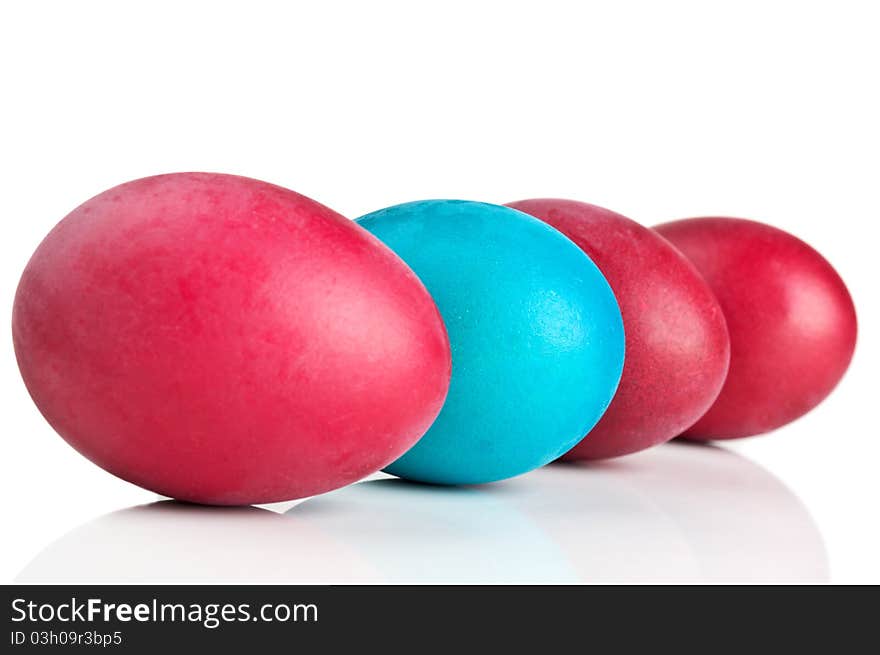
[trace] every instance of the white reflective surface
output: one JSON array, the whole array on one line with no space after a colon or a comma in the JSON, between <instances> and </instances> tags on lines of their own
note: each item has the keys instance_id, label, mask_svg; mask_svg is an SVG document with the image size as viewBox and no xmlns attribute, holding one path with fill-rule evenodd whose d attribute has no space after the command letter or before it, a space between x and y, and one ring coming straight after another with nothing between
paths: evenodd
<instances>
[{"instance_id":1,"label":"white reflective surface","mask_svg":"<svg viewBox=\"0 0 880 655\"><path fill-rule=\"evenodd\" d=\"M0 395L4 401L0 441L0 584L19 579L141 579L252 580L351 575L342 564L363 561L368 575L390 576L365 556L376 551L369 533L349 534L343 523L344 543L330 541L310 555L304 512L295 522L186 508L98 517L155 499L153 494L105 473L66 444L42 417L21 381L9 333L13 295L29 256L58 220L89 196L129 179L179 170L222 171L252 176L302 192L348 217L419 198L464 198L499 203L530 197L567 197L600 204L649 225L689 216L720 214L755 218L791 232L818 249L841 274L855 300L860 339L849 371L831 396L800 420L767 435L724 443L772 472L802 499L822 533L833 583L880 583L880 431L876 414L880 361L880 196L877 192L880 101L877 2L746 2L722 13L710 2L604 2L467 2L467 21L455 10L425 12L421 3L347 2L344 21L338 2L212 3L208 30L203 3L104 2L53 2L49 21L45 2L0 2L0 61L17 62L0 76L0 174L3 203L0 250ZM674 465L664 450L632 456L581 481L575 514L553 493L554 469L480 491L541 509L517 508L567 558L568 570L590 579L670 579L678 570L697 579L824 576L825 560L817 535L790 494L744 464L718 463L734 492L695 461ZM328 524L347 510L328 497L305 502L310 521ZM450 561L424 538L416 549L437 568ZM390 533L377 540L380 552L393 552L404 538ZM547 570L530 554L529 565L508 573L510 578ZM418 522L407 509L401 532ZM509 570L499 549L496 572ZM458 560L458 576L472 573Z\"/></svg>"},{"instance_id":2,"label":"white reflective surface","mask_svg":"<svg viewBox=\"0 0 880 655\"><path fill-rule=\"evenodd\" d=\"M820 582L828 579L828 564L822 537L801 501L774 476L742 456L722 448L670 444L635 457L589 466L557 464L513 480L477 488L446 488L412 484L393 479L367 481L275 511L263 508L220 509L161 502L111 512L71 531L38 553L16 578L17 582L99 582L409 583L742 582Z\"/></svg>"}]
</instances>

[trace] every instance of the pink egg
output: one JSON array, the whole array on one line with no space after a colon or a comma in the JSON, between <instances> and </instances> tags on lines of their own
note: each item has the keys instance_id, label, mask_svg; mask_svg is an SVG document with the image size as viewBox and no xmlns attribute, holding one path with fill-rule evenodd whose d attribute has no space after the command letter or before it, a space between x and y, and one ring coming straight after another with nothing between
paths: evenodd
<instances>
[{"instance_id":1,"label":"pink egg","mask_svg":"<svg viewBox=\"0 0 880 655\"><path fill-rule=\"evenodd\" d=\"M686 258L656 233L621 215L603 208L573 200L535 199L516 202L509 205L545 221L566 235L588 255L604 274L616 297L623 317L626 346L624 368L617 392L604 415L583 440L562 458L568 460L609 458L639 451L674 438L699 418L715 400L726 375L729 356L729 340L721 308L708 286Z\"/></svg>"},{"instance_id":2,"label":"pink egg","mask_svg":"<svg viewBox=\"0 0 880 655\"><path fill-rule=\"evenodd\" d=\"M719 397L705 415L684 433L688 438L704 440L736 438L764 433L793 421L820 403L833 389L847 369L855 347L857 328L855 309L847 288L832 266L809 245L782 230L751 220L712 217L681 220L660 225L654 229L681 250L696 266L716 294L726 318L731 340L730 370Z\"/></svg>"},{"instance_id":3,"label":"pink egg","mask_svg":"<svg viewBox=\"0 0 880 655\"><path fill-rule=\"evenodd\" d=\"M253 179L218 174L184 173L140 179L111 189L82 204L57 225L39 246L22 275L14 304L13 335L20 370L33 399L51 425L77 450L114 475L164 495L195 502L228 505L272 502L312 495L348 484L392 462L417 441L439 413L450 378L450 352L444 325L429 294L411 270L372 235L333 211L297 193Z\"/></svg>"}]
</instances>

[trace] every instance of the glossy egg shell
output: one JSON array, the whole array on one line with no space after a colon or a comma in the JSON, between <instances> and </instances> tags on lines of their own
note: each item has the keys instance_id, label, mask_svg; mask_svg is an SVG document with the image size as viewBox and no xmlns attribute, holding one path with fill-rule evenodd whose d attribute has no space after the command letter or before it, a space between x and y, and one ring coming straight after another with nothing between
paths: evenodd
<instances>
[{"instance_id":1,"label":"glossy egg shell","mask_svg":"<svg viewBox=\"0 0 880 655\"><path fill-rule=\"evenodd\" d=\"M252 179L218 174L184 173L144 178L115 187L89 200L61 221L38 247L22 276L14 304L13 337L21 373L35 402L51 425L78 451L113 474L157 493L192 502L228 505L273 502L316 494L350 483L393 461L422 435L438 413L449 385L450 353L443 322L426 289L400 259L356 223L295 192Z\"/></svg>"},{"instance_id":2,"label":"glossy egg shell","mask_svg":"<svg viewBox=\"0 0 880 655\"><path fill-rule=\"evenodd\" d=\"M508 205L539 218L559 230L585 251L606 277L617 299L623 318L626 341L626 357L619 387L607 411L586 437L562 458L568 460L601 459L633 453L674 438L703 415L717 397L726 375L729 358L729 338L721 309L712 292L691 263L669 243L650 229L610 210L577 201L556 199L532 199L515 202Z\"/></svg>"},{"instance_id":3,"label":"glossy egg shell","mask_svg":"<svg viewBox=\"0 0 880 655\"><path fill-rule=\"evenodd\" d=\"M846 371L855 347L857 328L855 309L847 288L832 266L813 248L785 231L754 221L734 218L708 217L669 222L654 228L681 250L695 265L712 288L725 315L731 340L731 359L727 379L717 400L704 416L684 434L689 438L700 440L738 438L768 432L798 418L819 404L832 390Z\"/></svg>"},{"instance_id":4,"label":"glossy egg shell","mask_svg":"<svg viewBox=\"0 0 880 655\"><path fill-rule=\"evenodd\" d=\"M599 270L578 247L556 230L530 216L507 207L467 201L438 200L409 203L381 210L359 219L360 224L378 236L414 268L434 298L446 323L452 351L452 377L448 398L434 425L412 449L385 470L408 479L444 484L484 483L511 477L546 464L570 449L597 421L613 396L622 369L624 345L622 319L612 292Z\"/></svg>"}]
</instances>

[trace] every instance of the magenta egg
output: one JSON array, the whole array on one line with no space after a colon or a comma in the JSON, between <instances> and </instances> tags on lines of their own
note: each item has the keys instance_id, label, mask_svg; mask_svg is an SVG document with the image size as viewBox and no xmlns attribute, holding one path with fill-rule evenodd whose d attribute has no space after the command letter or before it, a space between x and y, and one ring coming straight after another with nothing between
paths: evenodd
<instances>
[{"instance_id":1,"label":"magenta egg","mask_svg":"<svg viewBox=\"0 0 880 655\"><path fill-rule=\"evenodd\" d=\"M658 226L654 229L681 250L695 265L715 293L724 313L731 338L731 360L727 378L718 398L706 414L683 434L688 438L701 440L738 438L764 433L793 421L819 404L837 384L849 365L856 343L857 323L854 305L845 284L832 266L813 248L785 231L754 221L734 218L710 217L675 221Z\"/></svg>"},{"instance_id":2,"label":"magenta egg","mask_svg":"<svg viewBox=\"0 0 880 655\"><path fill-rule=\"evenodd\" d=\"M651 230L615 212L582 202L556 199L535 199L513 202L510 206L535 216L564 233L591 258L607 279L617 299L623 319L626 345L624 367L618 390L604 415L584 439L562 458L568 460L609 458L639 451L676 437L696 420L712 405L726 376L729 356L729 340L721 309L711 290L691 263L667 241Z\"/></svg>"},{"instance_id":3,"label":"magenta egg","mask_svg":"<svg viewBox=\"0 0 880 655\"><path fill-rule=\"evenodd\" d=\"M392 462L416 442L436 418L447 392L451 364L447 334L434 302L413 271L368 232L327 207L292 191L253 179L218 174L182 173L141 179L112 188L80 205L57 225L38 247L22 275L13 310L13 336L19 367L32 398L52 426L79 452L115 475L163 495L194 502L228 505L274 502L316 494L350 483Z\"/></svg>"}]
</instances>

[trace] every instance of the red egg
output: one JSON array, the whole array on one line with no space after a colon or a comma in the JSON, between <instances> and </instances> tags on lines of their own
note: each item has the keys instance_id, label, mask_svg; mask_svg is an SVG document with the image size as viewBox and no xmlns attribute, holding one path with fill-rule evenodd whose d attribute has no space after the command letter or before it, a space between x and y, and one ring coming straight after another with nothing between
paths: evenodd
<instances>
[{"instance_id":1,"label":"red egg","mask_svg":"<svg viewBox=\"0 0 880 655\"><path fill-rule=\"evenodd\" d=\"M200 503L230 505L273 502L312 495L345 485L387 465L406 451L430 426L445 399L451 368L446 330L430 295L409 268L368 232L333 211L297 193L253 179L218 174L184 173L140 179L111 189L82 204L57 225L39 246L22 275L13 310L13 337L20 370L35 403L52 426L79 452L115 475L163 495Z\"/></svg>"},{"instance_id":2,"label":"red egg","mask_svg":"<svg viewBox=\"0 0 880 655\"><path fill-rule=\"evenodd\" d=\"M719 396L708 412L683 435L698 440L738 438L764 433L795 420L820 403L841 379L853 355L857 330L855 308L845 285L831 265L815 250L792 235L771 226L744 219L710 217L675 221L655 227L693 262L714 291L726 316L731 342L731 358L728 376Z\"/></svg>"},{"instance_id":3,"label":"red egg","mask_svg":"<svg viewBox=\"0 0 880 655\"><path fill-rule=\"evenodd\" d=\"M583 440L562 458L568 460L609 458L642 450L676 437L695 421L711 406L723 384L729 360L729 340L722 312L712 292L691 263L666 241L651 230L619 214L593 205L569 200L536 199L513 202L510 206L539 218L564 233L590 257L606 277L617 299L623 319L626 344L624 368L617 392L602 418Z\"/></svg>"}]
</instances>

